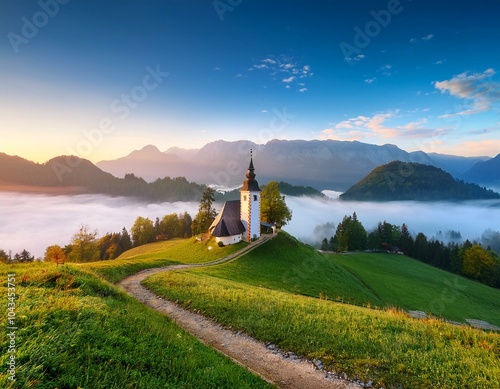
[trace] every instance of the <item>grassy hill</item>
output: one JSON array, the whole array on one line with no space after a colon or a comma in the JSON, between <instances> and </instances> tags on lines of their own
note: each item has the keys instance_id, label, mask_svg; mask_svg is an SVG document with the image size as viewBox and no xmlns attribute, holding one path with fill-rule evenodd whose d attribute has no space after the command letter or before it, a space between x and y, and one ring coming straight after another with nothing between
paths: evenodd
<instances>
[{"instance_id":1,"label":"grassy hill","mask_svg":"<svg viewBox=\"0 0 500 389\"><path fill-rule=\"evenodd\" d=\"M468 318L481 319L500 326L500 290L492 288L457 275L441 270L405 256L382 253L360 253L344 255L323 255L311 247L303 244L286 233L281 232L279 236L235 261L214 267L193 269L189 272L241 282L246 284L359 305L375 307L395 307L407 310L421 310L440 317L463 322Z\"/></svg>"},{"instance_id":2,"label":"grassy hill","mask_svg":"<svg viewBox=\"0 0 500 389\"><path fill-rule=\"evenodd\" d=\"M246 246L248 243L242 242L235 245L219 247L212 238L205 242L197 242L194 237L187 239L175 239L147 244L131 249L120 255L117 259L109 261L101 261L88 264L83 264L75 265L90 270L111 282L115 283L129 275L145 269L182 263L186 264L210 262L225 257Z\"/></svg>"},{"instance_id":3,"label":"grassy hill","mask_svg":"<svg viewBox=\"0 0 500 389\"><path fill-rule=\"evenodd\" d=\"M146 284L156 293L215 319L222 324L311 359L317 358L323 361L325 368L367 381L373 380L376 387L447 388L469 387L480 388L500 387L500 334L456 326L435 319L415 320L396 308L374 309L342 303L347 302L380 307L397 305L409 309L425 308L421 302L440 298L450 305L442 314L484 319L497 324L499 291L433 268L402 256L380 254L322 255L284 232L241 258L223 265L160 274L146 279ZM219 247L211 243L194 243L194 239L154 243L130 250L116 260L57 267L52 264L0 265L0 272L5 280L8 272L16 273L18 297L17 321L18 381L13 386L3 374L0 378L0 387L68 387L121 388L133 383L139 388L164 388L167 381L171 388L252 388L269 387L264 382L195 340L176 325L123 293L110 283L142 269L173 263L204 262L224 257L239 248L234 246ZM449 301L455 292L445 292L449 285L459 285L455 301ZM0 347L7 349L6 331L0 333ZM4 352L0 360L5 366L7 356ZM5 282L0 289L7 294Z\"/></svg>"},{"instance_id":4,"label":"grassy hill","mask_svg":"<svg viewBox=\"0 0 500 389\"><path fill-rule=\"evenodd\" d=\"M236 261L214 267L195 269L191 271L213 277L223 278L257 286L315 297L321 297L360 305L383 306L384 302L368 289L354 276L329 258L319 253L312 247L305 245L286 233L280 233L279 235L264 245L259 247L245 255Z\"/></svg>"},{"instance_id":5,"label":"grassy hill","mask_svg":"<svg viewBox=\"0 0 500 389\"><path fill-rule=\"evenodd\" d=\"M340 196L341 200L368 201L388 201L405 200L428 201L453 200L498 199L500 194L480 187L477 185L455 180L450 174L436 167L417 163L407 163L399 161L395 161L375 168L365 177Z\"/></svg>"},{"instance_id":6,"label":"grassy hill","mask_svg":"<svg viewBox=\"0 0 500 389\"><path fill-rule=\"evenodd\" d=\"M359 377L365 381L374 380L378 386L390 387L435 388L467 387L488 388L500 385L500 335L454 325L432 318L417 321L397 308L371 309L327 300L326 297L368 305L391 306L397 305L409 309L420 309L422 305L436 300L455 306L444 311L455 319L482 318L497 324L500 292L477 283L437 270L402 256L383 254L359 254L340 256L323 256L286 234L280 236L235 261L219 266L159 274L148 278L144 283L157 294L176 301L190 309L196 310L235 330L240 330L265 342L276 344L282 349L310 359L320 358L328 369L348 373L350 377ZM456 299L449 301L456 291L444 292L450 283L459 286Z\"/></svg>"},{"instance_id":7,"label":"grassy hill","mask_svg":"<svg viewBox=\"0 0 500 389\"><path fill-rule=\"evenodd\" d=\"M463 322L467 319L479 319L500 326L500 290L433 267L405 256L386 254L359 253L352 255L331 255L330 257L335 263L351 273L367 288L387 305L399 307L408 310L420 310L432 314L437 317Z\"/></svg>"},{"instance_id":8,"label":"grassy hill","mask_svg":"<svg viewBox=\"0 0 500 389\"><path fill-rule=\"evenodd\" d=\"M4 281L0 286L1 296L7 296L7 273L16 273L16 305L16 382L9 381L6 372L9 355L6 351L10 340L5 329L0 332L0 362L3 368L0 378L0 387L8 389L27 388L84 388L107 389L138 388L270 388L268 384L209 347L205 346L170 320L141 304L108 282L71 265L56 268L54 264L27 264L23 265L0 265L1 276Z\"/></svg>"}]
</instances>

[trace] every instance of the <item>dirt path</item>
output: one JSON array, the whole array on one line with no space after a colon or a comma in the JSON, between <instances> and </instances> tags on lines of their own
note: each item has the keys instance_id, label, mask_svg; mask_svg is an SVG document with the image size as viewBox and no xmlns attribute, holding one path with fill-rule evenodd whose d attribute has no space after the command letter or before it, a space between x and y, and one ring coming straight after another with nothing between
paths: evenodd
<instances>
[{"instance_id":1,"label":"dirt path","mask_svg":"<svg viewBox=\"0 0 500 389\"><path fill-rule=\"evenodd\" d=\"M144 304L170 317L179 325L206 344L216 349L247 369L257 374L267 381L281 388L312 389L349 388L360 388L356 384L334 377L316 368L312 363L297 359L285 358L280 354L267 348L265 344L246 335L226 329L201 315L189 311L171 302L157 296L140 284L148 276L161 272L213 265L231 261L265 242L268 238L253 243L236 253L220 260L204 264L186 265L175 265L159 268L145 270L123 279L119 284L128 293Z\"/></svg>"}]
</instances>

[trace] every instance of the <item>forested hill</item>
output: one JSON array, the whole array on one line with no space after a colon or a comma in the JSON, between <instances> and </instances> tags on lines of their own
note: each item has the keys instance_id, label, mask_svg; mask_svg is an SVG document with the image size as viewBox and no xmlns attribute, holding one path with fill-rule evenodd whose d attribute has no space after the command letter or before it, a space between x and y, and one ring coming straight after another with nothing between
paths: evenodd
<instances>
[{"instance_id":1,"label":"forested hill","mask_svg":"<svg viewBox=\"0 0 500 389\"><path fill-rule=\"evenodd\" d=\"M453 200L496 199L500 198L500 194L476 185L456 180L448 173L433 166L416 163L407 163L399 161L394 161L376 168L360 181L339 197L343 200L370 201L385 201L408 200L426 201Z\"/></svg>"},{"instance_id":2,"label":"forested hill","mask_svg":"<svg viewBox=\"0 0 500 389\"><path fill-rule=\"evenodd\" d=\"M144 180L131 174L127 174L124 178L118 178L101 170L90 161L73 156L62 156L54 158L43 164L38 164L16 156L10 156L4 153L0 153L0 190L27 190L40 192L73 194L90 193L117 196L135 197L150 201L166 202L181 201L199 201L204 190L204 186L189 182L183 177L158 179L152 183L148 183Z\"/></svg>"},{"instance_id":3,"label":"forested hill","mask_svg":"<svg viewBox=\"0 0 500 389\"><path fill-rule=\"evenodd\" d=\"M297 186L286 182L281 181L277 184L281 195L296 196L305 196L318 198L322 198L326 197L323 193L309 186ZM217 192L215 196L215 200L220 203L231 200L238 200L240 197L240 189L235 189L235 190L224 192ZM261 189L265 184L261 184Z\"/></svg>"}]
</instances>

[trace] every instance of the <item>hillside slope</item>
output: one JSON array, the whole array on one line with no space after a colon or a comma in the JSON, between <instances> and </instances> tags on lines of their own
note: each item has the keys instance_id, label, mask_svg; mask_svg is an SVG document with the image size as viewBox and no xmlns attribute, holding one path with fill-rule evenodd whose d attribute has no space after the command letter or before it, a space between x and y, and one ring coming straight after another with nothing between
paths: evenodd
<instances>
[{"instance_id":1,"label":"hillside slope","mask_svg":"<svg viewBox=\"0 0 500 389\"><path fill-rule=\"evenodd\" d=\"M319 294L311 288L317 283L332 291L340 284L341 288L350 284L352 292L364 288L368 291L372 288L350 274L331 257L323 257L286 234L281 234L252 252L232 262L220 266L164 272L150 276L143 282L154 294L212 319L237 333L242 332L265 343L272 350L281 350L291 358L307 358L322 368L371 383L376 387L441 388L464 387L487 388L500 386L500 367L498 360L499 335L453 325L434 319L417 320L395 308L376 310L330 301L323 292L312 298L303 294ZM446 292L446 303L459 306L475 293L467 294L473 283L453 275L451 281L443 277L443 272L428 267L426 276L430 275L435 285L424 284L422 290L434 292L421 297L428 302L442 301L443 291L449 283L456 288ZM409 295L420 290L411 283L405 284L404 278L412 276L422 268L412 266L415 262L396 255L382 254L383 260L389 257L406 264L394 271L407 268L398 283L392 284L393 273L384 286L395 292L401 288ZM482 291L478 295L492 304L486 306L481 298L471 301L476 313L489 310L498 311L499 296L484 293L487 287L477 284ZM358 254L345 255L346 260L356 261ZM450 293L462 295L450 301ZM373 254L375 261L381 255ZM342 297L336 296L336 300L343 301Z\"/></svg>"},{"instance_id":2,"label":"hillside slope","mask_svg":"<svg viewBox=\"0 0 500 389\"><path fill-rule=\"evenodd\" d=\"M311 247L304 244L285 232L280 232L280 234L264 245L257 248L236 261L214 267L191 270L203 274L237 281L252 285L263 286L273 289L286 291L314 297L323 297L359 305L383 306L384 302L368 289L346 270L321 254Z\"/></svg>"},{"instance_id":3,"label":"hillside slope","mask_svg":"<svg viewBox=\"0 0 500 389\"><path fill-rule=\"evenodd\" d=\"M8 274L15 273L16 281L16 306L15 381L8 380L7 368L0 375L0 387L7 389L30 388L91 388L95 389L126 388L148 388L152 389L175 388L271 388L266 382L199 341L172 321L128 296L119 288L88 272L78 269L73 265L58 267L51 263L34 263L18 265L0 264L0 274L5 281ZM5 351L0 354L0 364L8 366L9 356L7 352L10 339L5 330L0 333L0 347ZM0 284L0 291L7 296L7 281Z\"/></svg>"},{"instance_id":4,"label":"hillside slope","mask_svg":"<svg viewBox=\"0 0 500 389\"><path fill-rule=\"evenodd\" d=\"M500 187L500 153L496 157L486 161L482 161L478 162L467 171L464 173L463 178L469 181L484 185L490 185Z\"/></svg>"},{"instance_id":5,"label":"hillside slope","mask_svg":"<svg viewBox=\"0 0 500 389\"><path fill-rule=\"evenodd\" d=\"M366 201L388 201L407 200L428 201L453 200L500 199L500 194L480 187L477 185L455 180L450 174L436 167L415 163L407 163L399 161L395 161L378 167L339 197L343 200Z\"/></svg>"},{"instance_id":6,"label":"hillside slope","mask_svg":"<svg viewBox=\"0 0 500 389\"><path fill-rule=\"evenodd\" d=\"M91 193L115 196L130 196L155 201L198 201L205 188L201 185L189 182L183 177L172 178L166 177L150 183L132 174L128 174L123 178L118 178L109 173L105 172L86 159L82 159L74 156L62 156L54 158L43 164L35 163L19 157L0 153L0 188L6 190L15 190L21 186L24 190L28 187L36 191L54 193Z\"/></svg>"},{"instance_id":7,"label":"hillside slope","mask_svg":"<svg viewBox=\"0 0 500 389\"><path fill-rule=\"evenodd\" d=\"M321 297L358 305L402 308L406 310L421 310L431 314L462 322L468 318L481 319L500 326L500 290L492 288L423 263L405 256L389 254L357 253L345 255L324 255L297 240L293 236L281 231L278 236L235 261L219 266L189 270L197 274L240 282L247 284L314 297ZM454 293L455 299L444 307L432 301L438 301L443 288L454 283L461 288Z\"/></svg>"}]
</instances>

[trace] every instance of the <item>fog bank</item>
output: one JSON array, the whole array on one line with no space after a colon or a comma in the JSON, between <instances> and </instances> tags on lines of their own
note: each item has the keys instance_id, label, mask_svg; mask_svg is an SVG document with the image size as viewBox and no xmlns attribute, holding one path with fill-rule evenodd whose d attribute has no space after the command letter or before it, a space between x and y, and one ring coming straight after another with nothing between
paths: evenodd
<instances>
[{"instance_id":1,"label":"fog bank","mask_svg":"<svg viewBox=\"0 0 500 389\"><path fill-rule=\"evenodd\" d=\"M164 215L175 212L180 213L189 212L193 217L197 212L199 203L189 202L180 202L156 204L147 204L121 197L114 198L100 195L54 196L0 192L0 249L7 251L12 250L12 255L25 249L31 252L36 257L43 257L45 250L48 246L56 244L63 246L70 243L72 237L83 223L88 225L91 230L97 229L100 237L108 232L120 232L124 226L129 231L135 220L138 216L149 217L153 222L157 216L161 219Z\"/></svg>"},{"instance_id":2,"label":"fog bank","mask_svg":"<svg viewBox=\"0 0 500 389\"><path fill-rule=\"evenodd\" d=\"M37 257L43 257L46 248L52 244L67 245L83 223L98 231L100 236L108 232L120 232L124 226L128 231L138 216L148 217L152 220L174 212L181 213L186 211L193 216L197 213L199 204L195 202L183 202L156 204L147 204L125 198L113 198L99 195L53 196L0 192L0 249L7 251L12 250L12 255L26 249ZM311 243L333 235L337 225L345 215L351 215L354 211L367 230L373 230L379 222L385 220L390 223L400 225L406 222L412 234L423 232L430 238L440 231L454 230L461 232L463 239L479 239L486 229L500 231L500 200L457 203L392 202L388 203L348 202L336 200L326 200L286 196L286 201L293 213L292 221L284 229L301 240ZM329 223L324 231L315 231L315 227Z\"/></svg>"},{"instance_id":3,"label":"fog bank","mask_svg":"<svg viewBox=\"0 0 500 389\"><path fill-rule=\"evenodd\" d=\"M314 200L304 197L296 197L286 196L286 202L293 212L292 221L284 229L301 240L312 243L331 236L315 236L313 232L316 226L331 222L335 223L335 228L345 215L351 215L355 212L367 231L373 230L379 222L386 221L392 224L400 225L406 223L411 233L415 236L418 232L422 232L429 238L435 236L438 231L445 232L449 230L460 231L463 239L479 239L484 231L489 228L496 231L500 231L500 200L460 202L388 202L384 203L364 202L351 202L336 200Z\"/></svg>"}]
</instances>

